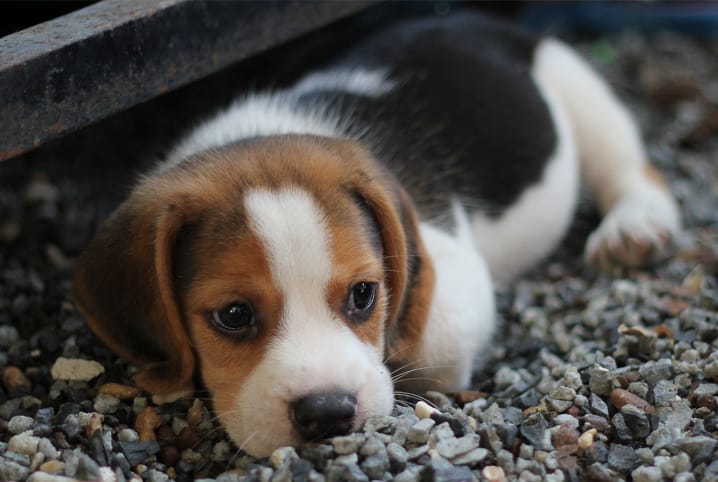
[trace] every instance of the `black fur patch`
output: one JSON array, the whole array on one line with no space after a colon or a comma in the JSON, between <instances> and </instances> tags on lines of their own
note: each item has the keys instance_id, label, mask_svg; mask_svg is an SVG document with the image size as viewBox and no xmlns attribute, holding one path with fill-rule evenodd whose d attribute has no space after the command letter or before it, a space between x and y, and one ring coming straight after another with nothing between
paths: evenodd
<instances>
[{"instance_id":1,"label":"black fur patch","mask_svg":"<svg viewBox=\"0 0 718 482\"><path fill-rule=\"evenodd\" d=\"M530 75L537 39L498 22L473 13L466 12L448 16L409 20L383 29L356 47L331 67L386 68L397 85L389 94L375 98L334 91L316 91L303 96L300 103L308 107L317 103L328 104L328 110L354 121L347 134L368 144L376 155L399 179L412 197L424 219L445 213L450 196L458 195L469 207L481 209L491 216L498 216L528 187L540 181L546 163L555 150L557 138L549 111Z\"/></svg>"}]
</instances>

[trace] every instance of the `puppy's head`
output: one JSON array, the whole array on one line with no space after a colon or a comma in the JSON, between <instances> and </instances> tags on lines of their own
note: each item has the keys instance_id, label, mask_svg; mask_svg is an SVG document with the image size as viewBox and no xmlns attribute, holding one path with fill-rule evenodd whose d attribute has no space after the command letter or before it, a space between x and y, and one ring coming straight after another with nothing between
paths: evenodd
<instances>
[{"instance_id":1,"label":"puppy's head","mask_svg":"<svg viewBox=\"0 0 718 482\"><path fill-rule=\"evenodd\" d=\"M166 393L189 387L196 368L212 395L218 416L235 443L254 455L266 455L279 445L298 445L304 441L358 428L368 416L389 413L393 404L391 378L383 363L389 336L393 342L416 330L398 326L418 308L404 309L409 276L416 274L409 253L417 250L416 223L405 194L377 166L368 153L352 142L300 136L254 140L195 156L166 171L146 177L102 227L76 266L75 291L79 305L93 330L120 355L141 367L135 382L152 393ZM426 265L423 285L434 283Z\"/></svg>"}]
</instances>

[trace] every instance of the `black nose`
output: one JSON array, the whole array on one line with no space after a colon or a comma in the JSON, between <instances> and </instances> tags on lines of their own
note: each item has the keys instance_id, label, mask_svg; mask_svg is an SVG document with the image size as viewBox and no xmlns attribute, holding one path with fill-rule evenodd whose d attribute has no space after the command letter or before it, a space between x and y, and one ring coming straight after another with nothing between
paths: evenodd
<instances>
[{"instance_id":1,"label":"black nose","mask_svg":"<svg viewBox=\"0 0 718 482\"><path fill-rule=\"evenodd\" d=\"M293 424L305 440L310 440L348 433L352 428L353 421L357 410L357 399L348 392L333 392L312 394L296 400L290 404Z\"/></svg>"}]
</instances>

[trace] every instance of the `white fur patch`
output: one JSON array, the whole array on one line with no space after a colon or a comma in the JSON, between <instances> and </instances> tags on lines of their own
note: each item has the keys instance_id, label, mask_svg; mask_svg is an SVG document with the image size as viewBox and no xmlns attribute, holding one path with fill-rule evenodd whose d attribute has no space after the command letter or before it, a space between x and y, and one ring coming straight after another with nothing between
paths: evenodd
<instances>
[{"instance_id":1,"label":"white fur patch","mask_svg":"<svg viewBox=\"0 0 718 482\"><path fill-rule=\"evenodd\" d=\"M293 134L301 134L331 137L344 137L352 127L351 118L337 116L325 103L317 101L310 107L298 105L300 97L314 92L335 91L370 97L376 97L386 94L394 88L395 83L388 79L388 72L384 69L369 70L360 68L322 71L309 74L292 87L274 92L254 94L237 100L228 108L206 121L184 138L182 142L171 151L164 162L158 166L157 171L161 172L176 165L189 156L209 149L216 148L245 139L261 136Z\"/></svg>"},{"instance_id":2,"label":"white fur patch","mask_svg":"<svg viewBox=\"0 0 718 482\"><path fill-rule=\"evenodd\" d=\"M357 429L369 416L389 414L393 405L393 391L389 374L383 363L383 348L362 342L347 325L332 312L327 302L326 287L332 276L331 240L324 216L310 195L303 190L290 188L274 192L258 190L246 194L245 203L250 226L263 242L275 283L283 295L284 307L280 324L264 358L243 384L236 396L236 412L224 417L223 421L231 437L240 445L246 440L245 449L255 455L268 455L277 446L298 444L302 441L290 422L288 404L311 393L340 390L354 394L358 402Z\"/></svg>"},{"instance_id":3,"label":"white fur patch","mask_svg":"<svg viewBox=\"0 0 718 482\"><path fill-rule=\"evenodd\" d=\"M647 158L638 128L630 114L607 85L586 62L567 46L555 40L545 40L537 48L534 75L545 91L554 93L567 113L575 133L583 176L592 190L605 217L599 227L589 238L585 250L587 262L603 269L609 269L616 266L640 266L664 256L671 241L677 237L681 229L679 210L669 191L648 176L646 170Z\"/></svg>"},{"instance_id":4,"label":"white fur patch","mask_svg":"<svg viewBox=\"0 0 718 482\"><path fill-rule=\"evenodd\" d=\"M337 69L312 73L304 77L301 81L291 88L291 92L296 95L302 95L318 91L334 90L369 97L378 97L389 92L394 88L396 83L390 80L386 69L369 70L362 68Z\"/></svg>"},{"instance_id":5,"label":"white fur patch","mask_svg":"<svg viewBox=\"0 0 718 482\"><path fill-rule=\"evenodd\" d=\"M492 338L495 328L494 294L490 277L486 264L476 250L459 235L455 238L423 222L420 226L420 233L436 272L436 284L427 325L414 359L410 360L405 369L407 375L399 379L400 386L416 393L429 390L454 391L464 389L468 386L475 361Z\"/></svg>"},{"instance_id":6,"label":"white fur patch","mask_svg":"<svg viewBox=\"0 0 718 482\"><path fill-rule=\"evenodd\" d=\"M534 75L542 90L551 90L567 114L571 123L581 161L582 174L591 188L595 191L599 204L604 211L628 190L633 189L633 182L644 174L642 170L646 157L638 129L626 108L622 105L602 78L568 46L558 41L549 39L542 42L537 48Z\"/></svg>"}]
</instances>

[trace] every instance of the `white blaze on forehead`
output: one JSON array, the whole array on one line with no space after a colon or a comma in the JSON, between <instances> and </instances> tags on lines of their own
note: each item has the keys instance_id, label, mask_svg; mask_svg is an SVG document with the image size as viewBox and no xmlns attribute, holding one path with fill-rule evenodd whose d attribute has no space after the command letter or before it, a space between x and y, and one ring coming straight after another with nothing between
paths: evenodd
<instances>
[{"instance_id":1,"label":"white blaze on forehead","mask_svg":"<svg viewBox=\"0 0 718 482\"><path fill-rule=\"evenodd\" d=\"M262 241L275 284L282 293L284 300L279 329L262 360L239 387L234 404L236 409L222 416L222 422L235 442L255 455L269 455L277 446L297 444L302 440L290 421L288 404L310 393L341 391L353 394L358 400L358 411L354 428L359 428L370 415L389 415L393 401L391 377L382 362L383 347L363 342L328 305L326 289L332 275L331 237L325 218L315 200L304 189L286 188L277 191L255 190L246 194L245 203L249 226Z\"/></svg>"},{"instance_id":2,"label":"white blaze on forehead","mask_svg":"<svg viewBox=\"0 0 718 482\"><path fill-rule=\"evenodd\" d=\"M285 315L300 308L310 302L315 305L324 300L324 290L331 276L331 258L329 234L325 224L324 217L313 199L305 191L295 188L288 188L277 191L254 190L246 195L245 204L251 227L264 243L275 282L285 298Z\"/></svg>"}]
</instances>

